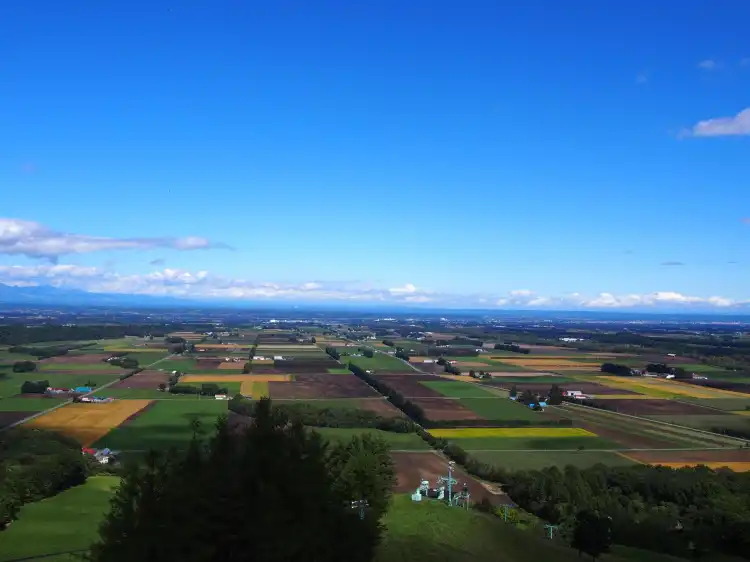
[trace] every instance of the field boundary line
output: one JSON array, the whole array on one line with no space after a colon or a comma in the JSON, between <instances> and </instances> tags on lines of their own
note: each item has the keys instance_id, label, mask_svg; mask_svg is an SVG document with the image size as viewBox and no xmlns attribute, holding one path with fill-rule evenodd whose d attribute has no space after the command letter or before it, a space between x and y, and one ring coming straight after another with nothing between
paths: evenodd
<instances>
[{"instance_id":1,"label":"field boundary line","mask_svg":"<svg viewBox=\"0 0 750 562\"><path fill-rule=\"evenodd\" d=\"M571 405L574 408L583 408L587 410L591 410L625 417L676 428L695 432L714 437L720 437L736 441L745 444L750 443L750 440L740 438L699 429L663 421L650 419L623 413L586 406L582 404L574 404L569 402L567 403L563 403L564 409Z\"/></svg>"}]
</instances>

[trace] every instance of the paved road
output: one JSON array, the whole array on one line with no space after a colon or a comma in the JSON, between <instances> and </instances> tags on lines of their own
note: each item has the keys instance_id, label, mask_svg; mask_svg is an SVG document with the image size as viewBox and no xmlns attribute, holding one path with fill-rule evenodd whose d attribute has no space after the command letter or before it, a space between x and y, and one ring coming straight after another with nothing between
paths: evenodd
<instances>
[{"instance_id":1,"label":"paved road","mask_svg":"<svg viewBox=\"0 0 750 562\"><path fill-rule=\"evenodd\" d=\"M58 409L73 402L74 400L70 399L61 403L42 411L34 413L20 420L6 426L0 429L0 432L6 431L46 414ZM118 378L95 389L88 393L81 395L82 396L88 396L107 388L121 381ZM169 355L141 368L148 369L161 362L174 356L175 355Z\"/></svg>"}]
</instances>

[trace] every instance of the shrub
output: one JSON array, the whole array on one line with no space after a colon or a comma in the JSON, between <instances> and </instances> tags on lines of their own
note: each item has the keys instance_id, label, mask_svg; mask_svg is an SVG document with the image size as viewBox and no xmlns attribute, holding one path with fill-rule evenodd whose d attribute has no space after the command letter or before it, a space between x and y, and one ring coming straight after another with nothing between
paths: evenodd
<instances>
[{"instance_id":1,"label":"shrub","mask_svg":"<svg viewBox=\"0 0 750 562\"><path fill-rule=\"evenodd\" d=\"M30 372L35 371L37 367L35 362L31 361L19 361L14 363L12 370L17 373Z\"/></svg>"}]
</instances>

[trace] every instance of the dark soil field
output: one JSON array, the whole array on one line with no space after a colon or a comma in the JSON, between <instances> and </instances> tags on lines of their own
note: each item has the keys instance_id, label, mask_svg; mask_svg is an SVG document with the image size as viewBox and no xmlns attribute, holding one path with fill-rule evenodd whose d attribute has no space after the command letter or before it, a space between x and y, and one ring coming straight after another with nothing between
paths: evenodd
<instances>
[{"instance_id":1,"label":"dark soil field","mask_svg":"<svg viewBox=\"0 0 750 562\"><path fill-rule=\"evenodd\" d=\"M384 398L360 398L362 399L342 400L342 405L332 404L333 400L328 401L324 400L312 400L308 401L302 400L291 400L273 399L274 406L300 403L305 403L315 407L319 402L324 407L338 407L352 409L365 410L374 412L384 417L404 417L403 413Z\"/></svg>"},{"instance_id":2,"label":"dark soil field","mask_svg":"<svg viewBox=\"0 0 750 562\"><path fill-rule=\"evenodd\" d=\"M268 365L264 365L256 366L254 365L248 375L254 375L277 374L286 374L288 371Z\"/></svg>"},{"instance_id":3,"label":"dark soil field","mask_svg":"<svg viewBox=\"0 0 750 562\"><path fill-rule=\"evenodd\" d=\"M427 419L436 421L447 420L480 420L484 418L460 404L458 400L446 398L411 398L412 402L422 408Z\"/></svg>"},{"instance_id":4,"label":"dark soil field","mask_svg":"<svg viewBox=\"0 0 750 562\"><path fill-rule=\"evenodd\" d=\"M334 374L297 374L292 382L269 382L269 394L274 399L299 399L322 398L363 398L379 396L376 391L354 375Z\"/></svg>"},{"instance_id":5,"label":"dark soil field","mask_svg":"<svg viewBox=\"0 0 750 562\"><path fill-rule=\"evenodd\" d=\"M745 393L750 395L750 383L744 382L738 382L722 380L697 380L696 379L683 381L694 385L706 387L723 390Z\"/></svg>"},{"instance_id":6,"label":"dark soil field","mask_svg":"<svg viewBox=\"0 0 750 562\"><path fill-rule=\"evenodd\" d=\"M604 399L594 401L597 405L604 406L606 409L632 415L684 415L688 416L697 415L715 415L717 411L695 405L663 399L636 399L632 400L624 399Z\"/></svg>"},{"instance_id":7,"label":"dark soil field","mask_svg":"<svg viewBox=\"0 0 750 562\"><path fill-rule=\"evenodd\" d=\"M285 373L307 373L324 372L330 368L341 368L341 364L328 358L324 359L307 359L291 360L275 361L273 367L277 369L281 369Z\"/></svg>"},{"instance_id":8,"label":"dark soil field","mask_svg":"<svg viewBox=\"0 0 750 562\"><path fill-rule=\"evenodd\" d=\"M114 384L111 388L152 389L156 389L162 383L166 384L169 379L169 374L158 371L150 371L146 370Z\"/></svg>"},{"instance_id":9,"label":"dark soil field","mask_svg":"<svg viewBox=\"0 0 750 562\"><path fill-rule=\"evenodd\" d=\"M52 357L38 362L46 365L53 364L80 364L78 365L100 363L114 355L114 353L100 353L96 354L92 353L93 354L79 355L67 355Z\"/></svg>"},{"instance_id":10,"label":"dark soil field","mask_svg":"<svg viewBox=\"0 0 750 562\"><path fill-rule=\"evenodd\" d=\"M32 412L14 411L0 411L0 428L4 427L21 420L28 416L32 414Z\"/></svg>"},{"instance_id":11,"label":"dark soil field","mask_svg":"<svg viewBox=\"0 0 750 562\"><path fill-rule=\"evenodd\" d=\"M444 366L433 363L410 362L410 364L421 371L428 373L444 373Z\"/></svg>"},{"instance_id":12,"label":"dark soil field","mask_svg":"<svg viewBox=\"0 0 750 562\"><path fill-rule=\"evenodd\" d=\"M197 358L195 362L197 367L201 369L206 369L210 370L218 368L222 361L221 359L217 358L199 357L201 358ZM238 364L240 369L243 365Z\"/></svg>"},{"instance_id":13,"label":"dark soil field","mask_svg":"<svg viewBox=\"0 0 750 562\"><path fill-rule=\"evenodd\" d=\"M581 422L577 420L573 423L577 426L592 432L601 437L612 441L621 445L626 448L631 448L638 449L642 448L646 449L651 448L674 448L675 444L666 439L662 440L646 435L626 431L599 424L597 424L586 421Z\"/></svg>"},{"instance_id":14,"label":"dark soil field","mask_svg":"<svg viewBox=\"0 0 750 562\"><path fill-rule=\"evenodd\" d=\"M397 475L397 483L394 489L396 493L412 493L419 487L422 480L428 480L431 487L435 487L437 480L440 476L448 476L447 460L430 451L423 453L391 453L394 462ZM513 504L506 494L492 494L476 480L457 467L453 472L453 477L458 481L453 490L461 491L465 483L471 495L472 503L480 502L483 498L487 498L493 505Z\"/></svg>"},{"instance_id":15,"label":"dark soil field","mask_svg":"<svg viewBox=\"0 0 750 562\"><path fill-rule=\"evenodd\" d=\"M420 381L444 381L441 378L433 375L416 373L418 374L413 374L385 375L381 374L375 375L375 378L399 392L407 398L412 398L423 397L427 398L432 397L445 397L438 391L421 384Z\"/></svg>"}]
</instances>

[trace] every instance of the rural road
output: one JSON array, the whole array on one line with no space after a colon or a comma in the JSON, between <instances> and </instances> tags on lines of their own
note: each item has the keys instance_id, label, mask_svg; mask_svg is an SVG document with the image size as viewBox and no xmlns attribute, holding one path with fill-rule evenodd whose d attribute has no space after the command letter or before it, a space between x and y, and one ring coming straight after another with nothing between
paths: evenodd
<instances>
[{"instance_id":1,"label":"rural road","mask_svg":"<svg viewBox=\"0 0 750 562\"><path fill-rule=\"evenodd\" d=\"M61 403L42 411L34 413L20 420L1 428L0 427L0 432L6 431L13 428L49 413L73 402L74 400L70 399ZM81 396L88 396L107 388L121 381L118 378L95 389ZM159 363L174 356L173 353L146 366L140 367L145 370L150 368Z\"/></svg>"}]
</instances>

